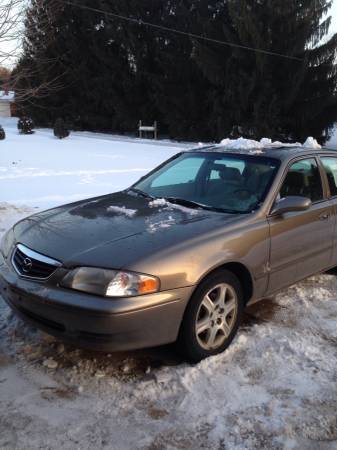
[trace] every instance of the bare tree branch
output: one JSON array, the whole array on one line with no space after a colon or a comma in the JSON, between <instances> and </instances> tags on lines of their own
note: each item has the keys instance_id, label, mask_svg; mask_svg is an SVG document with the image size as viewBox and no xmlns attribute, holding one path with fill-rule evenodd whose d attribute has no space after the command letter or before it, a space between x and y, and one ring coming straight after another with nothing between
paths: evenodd
<instances>
[{"instance_id":1,"label":"bare tree branch","mask_svg":"<svg viewBox=\"0 0 337 450\"><path fill-rule=\"evenodd\" d=\"M22 57L24 53L25 39L25 21L32 12L29 8L30 4L30 0L0 0L0 67L8 67L12 68ZM52 78L41 81L36 86L36 78L41 79L41 67L49 69L57 62L57 58L45 58L42 47L40 53L39 48L35 48L36 54L32 55L32 61L35 61L36 69L31 63L26 70L25 65L20 65L18 70L14 70L12 75L6 83L6 88L15 91L15 99L17 103L25 102L37 98L46 97L54 91L57 91L63 88L62 79L66 73L66 68L63 74ZM53 32L50 25L51 24L47 13L44 21L39 20L40 32L47 36L50 42L54 39ZM63 7L61 0L55 0L48 4L54 8ZM41 8L44 8L43 3L41 0ZM45 47L46 42L42 43Z\"/></svg>"},{"instance_id":2,"label":"bare tree branch","mask_svg":"<svg viewBox=\"0 0 337 450\"><path fill-rule=\"evenodd\" d=\"M12 65L16 59L20 56L25 13L28 5L26 0L0 0L0 65Z\"/></svg>"}]
</instances>

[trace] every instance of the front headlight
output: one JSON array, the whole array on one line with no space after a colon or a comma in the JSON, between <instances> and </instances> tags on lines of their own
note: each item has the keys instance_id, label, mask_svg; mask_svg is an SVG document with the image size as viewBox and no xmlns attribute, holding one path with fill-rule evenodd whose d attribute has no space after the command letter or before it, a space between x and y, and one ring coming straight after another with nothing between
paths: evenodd
<instances>
[{"instance_id":1,"label":"front headlight","mask_svg":"<svg viewBox=\"0 0 337 450\"><path fill-rule=\"evenodd\" d=\"M0 245L0 250L3 255L7 258L10 252L14 242L14 234L13 229L11 229L7 231L1 240Z\"/></svg>"},{"instance_id":2,"label":"front headlight","mask_svg":"<svg viewBox=\"0 0 337 450\"><path fill-rule=\"evenodd\" d=\"M125 297L136 296L153 293L158 291L160 286L158 278L152 276L130 272L109 270L86 267L82 267L73 270L64 277L60 284L63 287L106 297Z\"/></svg>"}]
</instances>

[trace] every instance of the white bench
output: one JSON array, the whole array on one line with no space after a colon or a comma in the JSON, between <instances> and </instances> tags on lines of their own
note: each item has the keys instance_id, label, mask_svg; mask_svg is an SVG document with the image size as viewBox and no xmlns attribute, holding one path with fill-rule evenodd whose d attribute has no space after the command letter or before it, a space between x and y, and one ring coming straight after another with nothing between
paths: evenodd
<instances>
[{"instance_id":1,"label":"white bench","mask_svg":"<svg viewBox=\"0 0 337 450\"><path fill-rule=\"evenodd\" d=\"M141 120L140 119L138 128L139 132L139 137L143 139L143 135L144 131L145 133L149 132L153 133L154 139L157 140L158 136L158 130L157 121L154 122L153 126L145 126L143 125Z\"/></svg>"}]
</instances>

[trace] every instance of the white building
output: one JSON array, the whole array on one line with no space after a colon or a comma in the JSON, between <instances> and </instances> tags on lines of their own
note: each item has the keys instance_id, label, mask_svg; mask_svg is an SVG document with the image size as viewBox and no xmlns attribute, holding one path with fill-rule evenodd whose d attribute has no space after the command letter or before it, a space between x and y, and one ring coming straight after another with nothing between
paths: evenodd
<instances>
[{"instance_id":1,"label":"white building","mask_svg":"<svg viewBox=\"0 0 337 450\"><path fill-rule=\"evenodd\" d=\"M11 106L14 102L15 93L12 91L1 91L0 89L0 117L11 117Z\"/></svg>"}]
</instances>

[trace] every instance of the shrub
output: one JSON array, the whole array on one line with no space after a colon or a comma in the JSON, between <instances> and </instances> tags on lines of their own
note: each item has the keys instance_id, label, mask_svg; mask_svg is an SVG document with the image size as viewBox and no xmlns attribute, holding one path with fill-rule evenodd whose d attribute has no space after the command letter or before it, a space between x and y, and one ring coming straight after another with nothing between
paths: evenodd
<instances>
[{"instance_id":1,"label":"shrub","mask_svg":"<svg viewBox=\"0 0 337 450\"><path fill-rule=\"evenodd\" d=\"M62 139L68 137L70 133L63 119L62 118L58 118L55 122L54 127L54 136L60 139Z\"/></svg>"},{"instance_id":2,"label":"shrub","mask_svg":"<svg viewBox=\"0 0 337 450\"><path fill-rule=\"evenodd\" d=\"M19 119L17 127L21 134L32 134L34 133L33 128L34 130L34 123L32 119L28 117L23 117Z\"/></svg>"},{"instance_id":3,"label":"shrub","mask_svg":"<svg viewBox=\"0 0 337 450\"><path fill-rule=\"evenodd\" d=\"M5 131L4 130L2 126L0 124L0 140L4 140L6 137Z\"/></svg>"}]
</instances>

